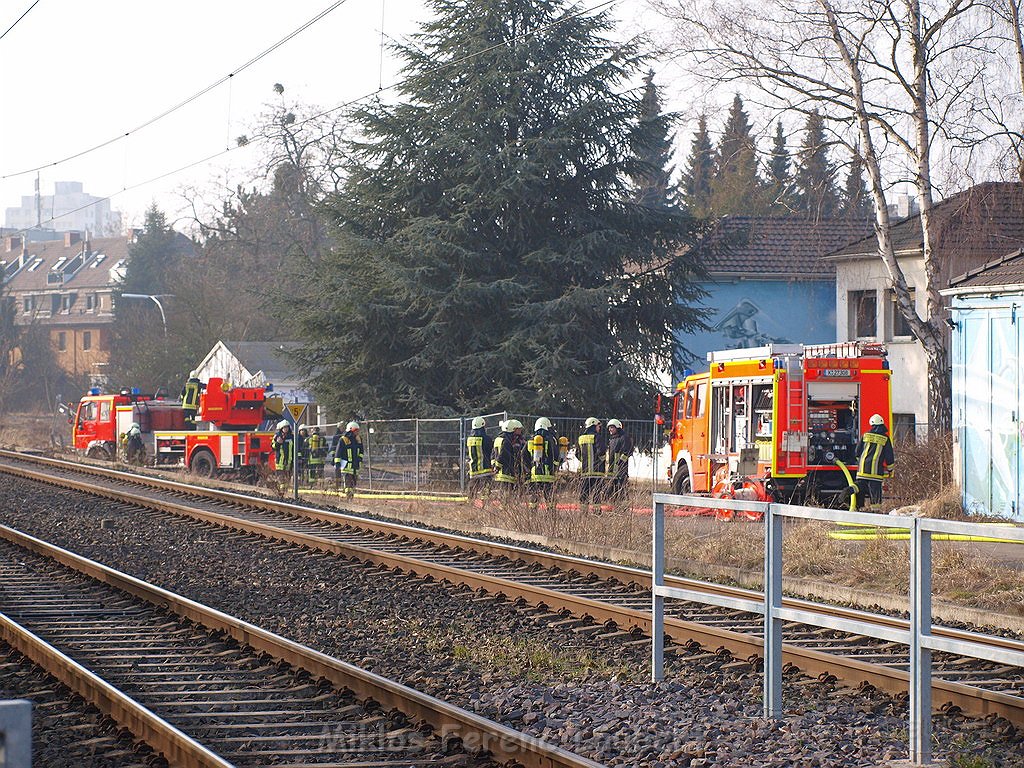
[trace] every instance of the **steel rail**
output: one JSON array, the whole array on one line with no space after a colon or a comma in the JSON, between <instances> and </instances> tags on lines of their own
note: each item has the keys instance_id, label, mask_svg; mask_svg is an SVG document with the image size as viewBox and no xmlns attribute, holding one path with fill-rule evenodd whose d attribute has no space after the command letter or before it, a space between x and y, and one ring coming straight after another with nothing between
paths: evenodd
<instances>
[{"instance_id":1,"label":"steel rail","mask_svg":"<svg viewBox=\"0 0 1024 768\"><path fill-rule=\"evenodd\" d=\"M473 572L404 555L286 529L120 489L108 489L86 482L2 464L0 470L31 479L151 508L357 560L443 580L561 610L599 622L612 622L621 627L635 627L650 634L651 613L505 578ZM369 519L355 515L315 509L281 501L65 461L0 451L0 457L39 463L61 469L279 513L286 513L312 520L527 562L549 568L588 573L650 589L651 577L649 571L410 526ZM848 683L865 682L894 695L906 692L910 675L903 670L786 643L783 648L783 659L812 676L832 675ZM937 702L947 702L972 715L998 714L1017 724L1024 724L1024 698L938 678L933 680L933 696ZM694 641L708 648L723 649L744 660L762 655L762 637L672 617L665 617L666 636L679 643ZM760 592L676 577L666 577L666 585L683 590L698 590L742 600L762 600ZM885 618L843 607L829 607L831 615L855 622L883 624L896 629L909 629L909 621L893 617ZM935 626L934 636L977 640L978 634ZM985 641L997 646L1024 651L1024 643L1013 639L984 636ZM788 598L783 605L796 610L820 605Z\"/></svg>"},{"instance_id":2,"label":"steel rail","mask_svg":"<svg viewBox=\"0 0 1024 768\"><path fill-rule=\"evenodd\" d=\"M469 751L487 751L499 762L514 762L527 768L600 768L600 764L521 732L502 725L381 676L332 657L232 616L136 578L0 523L0 537L25 549L43 556L121 591L200 624L210 630L224 632L239 642L329 681L338 688L352 690L359 698L372 699L384 707L398 709L409 717L429 723L443 739L458 738ZM73 681L83 696L100 691L99 700L89 699L100 706L110 694L94 677ZM74 678L80 677L82 669L69 660L57 662L52 671ZM50 670L49 663L55 660L54 654L41 649L33 660ZM224 762L193 762L187 756L181 765L223 768ZM117 720L122 711L121 706L109 706L104 710ZM132 732L139 736L150 733L144 721L140 721L143 732ZM169 742L178 755L182 753L175 742Z\"/></svg>"},{"instance_id":3,"label":"steel rail","mask_svg":"<svg viewBox=\"0 0 1024 768\"><path fill-rule=\"evenodd\" d=\"M221 758L39 637L4 614L0 612L0 639L15 649L128 730L136 737L163 754L170 764L190 768L232 768L231 764Z\"/></svg>"}]
</instances>

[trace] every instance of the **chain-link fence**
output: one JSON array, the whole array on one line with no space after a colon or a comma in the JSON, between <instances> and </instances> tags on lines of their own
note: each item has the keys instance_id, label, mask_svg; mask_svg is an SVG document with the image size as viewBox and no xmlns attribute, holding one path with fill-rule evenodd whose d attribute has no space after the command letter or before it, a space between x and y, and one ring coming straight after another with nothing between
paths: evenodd
<instances>
[{"instance_id":1,"label":"chain-link fence","mask_svg":"<svg viewBox=\"0 0 1024 768\"><path fill-rule=\"evenodd\" d=\"M472 429L473 415L446 419L375 419L362 421L361 437L363 442L364 464L360 484L374 491L457 492L465 490L467 475L466 439ZM636 452L630 462L630 475L635 478L661 479L657 473L666 463L650 450L656 442L659 450L665 445L662 433L651 420L622 420L624 429L635 442ZM562 465L563 471L575 472L580 465L575 456L576 441L583 428L585 417L551 417L556 434L569 438L569 457ZM532 434L537 415L501 412L484 415L489 434L496 438L501 423L511 417L522 421L526 435Z\"/></svg>"}]
</instances>

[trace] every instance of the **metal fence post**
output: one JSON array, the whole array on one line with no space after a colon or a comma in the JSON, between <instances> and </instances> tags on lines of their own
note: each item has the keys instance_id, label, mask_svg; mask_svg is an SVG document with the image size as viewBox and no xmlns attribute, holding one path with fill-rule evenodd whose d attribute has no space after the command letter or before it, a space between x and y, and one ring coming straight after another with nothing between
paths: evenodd
<instances>
[{"instance_id":1,"label":"metal fence post","mask_svg":"<svg viewBox=\"0 0 1024 768\"><path fill-rule=\"evenodd\" d=\"M420 421L417 417L415 420L415 435L414 439L415 449L415 483L414 488L416 493L419 493L420 479Z\"/></svg>"},{"instance_id":2,"label":"metal fence post","mask_svg":"<svg viewBox=\"0 0 1024 768\"><path fill-rule=\"evenodd\" d=\"M466 416L460 416L459 421L459 475L460 493L465 493L466 487Z\"/></svg>"},{"instance_id":3,"label":"metal fence post","mask_svg":"<svg viewBox=\"0 0 1024 768\"><path fill-rule=\"evenodd\" d=\"M652 681L661 681L664 675L664 597L658 593L658 588L664 585L665 554L664 547L664 504L660 502L653 502L652 561Z\"/></svg>"},{"instance_id":4,"label":"metal fence post","mask_svg":"<svg viewBox=\"0 0 1024 768\"><path fill-rule=\"evenodd\" d=\"M367 469L366 475L367 475L368 488L371 492L373 489L371 454L371 434L373 433L372 422L367 422L364 456Z\"/></svg>"},{"instance_id":5,"label":"metal fence post","mask_svg":"<svg viewBox=\"0 0 1024 768\"><path fill-rule=\"evenodd\" d=\"M782 582L783 540L782 517L774 513L774 504L769 504L765 517L764 608L764 685L763 704L765 718L780 718L783 712L782 697L782 622L776 613L782 603Z\"/></svg>"},{"instance_id":6,"label":"metal fence post","mask_svg":"<svg viewBox=\"0 0 1024 768\"><path fill-rule=\"evenodd\" d=\"M0 764L5 768L31 768L32 735L31 726L31 701L19 699L0 701L0 730L3 736Z\"/></svg>"},{"instance_id":7,"label":"metal fence post","mask_svg":"<svg viewBox=\"0 0 1024 768\"><path fill-rule=\"evenodd\" d=\"M910 557L910 628L911 632L910 655L910 712L909 741L911 762L918 764L928 764L931 760L931 650L921 642L931 634L931 532L922 528L920 519L915 518L910 529L911 540Z\"/></svg>"}]
</instances>

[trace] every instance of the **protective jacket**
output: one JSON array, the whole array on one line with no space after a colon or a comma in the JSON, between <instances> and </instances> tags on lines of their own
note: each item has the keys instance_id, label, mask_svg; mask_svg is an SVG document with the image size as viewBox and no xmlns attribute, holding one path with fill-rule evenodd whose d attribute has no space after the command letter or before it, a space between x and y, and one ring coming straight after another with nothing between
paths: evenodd
<instances>
[{"instance_id":1,"label":"protective jacket","mask_svg":"<svg viewBox=\"0 0 1024 768\"><path fill-rule=\"evenodd\" d=\"M286 435L282 430L278 430L275 434L272 441L274 452L276 469L287 471L291 471L294 455L294 442L293 435L290 430Z\"/></svg>"},{"instance_id":2,"label":"protective jacket","mask_svg":"<svg viewBox=\"0 0 1024 768\"><path fill-rule=\"evenodd\" d=\"M894 449L885 424L874 426L862 436L857 448L858 460L858 478L881 480L888 477L895 462Z\"/></svg>"},{"instance_id":3,"label":"protective jacket","mask_svg":"<svg viewBox=\"0 0 1024 768\"><path fill-rule=\"evenodd\" d=\"M466 443L469 468L469 478L475 478L492 475L491 456L494 442L487 432L485 427L481 427L472 431L467 438Z\"/></svg>"},{"instance_id":4,"label":"protective jacket","mask_svg":"<svg viewBox=\"0 0 1024 768\"><path fill-rule=\"evenodd\" d=\"M634 443L630 436L623 430L619 430L615 436L609 438L606 456L607 456L606 472L609 477L623 479L628 477L628 462L634 451Z\"/></svg>"},{"instance_id":5,"label":"protective jacket","mask_svg":"<svg viewBox=\"0 0 1024 768\"><path fill-rule=\"evenodd\" d=\"M603 436L597 432L597 428L592 426L585 429L577 439L578 446L577 457L581 463L580 477L604 477L604 453L606 449Z\"/></svg>"},{"instance_id":6,"label":"protective jacket","mask_svg":"<svg viewBox=\"0 0 1024 768\"><path fill-rule=\"evenodd\" d=\"M527 441L526 448L531 455L530 470L530 478L532 482L543 483L554 483L559 461L559 447L557 438L553 430L542 429L536 431L531 439ZM539 449L537 438L540 438Z\"/></svg>"},{"instance_id":7,"label":"protective jacket","mask_svg":"<svg viewBox=\"0 0 1024 768\"><path fill-rule=\"evenodd\" d=\"M515 483L523 479L526 473L526 468L524 464L524 442L522 436L516 436L514 432L502 431L495 440L492 452L492 460L495 481L505 483Z\"/></svg>"},{"instance_id":8,"label":"protective jacket","mask_svg":"<svg viewBox=\"0 0 1024 768\"><path fill-rule=\"evenodd\" d=\"M318 432L314 432L308 437L309 455L309 464L312 466L318 466L324 464L326 452L326 441L323 435Z\"/></svg>"},{"instance_id":9,"label":"protective jacket","mask_svg":"<svg viewBox=\"0 0 1024 768\"><path fill-rule=\"evenodd\" d=\"M341 472L354 475L358 473L363 457L362 445L357 433L351 430L344 433L338 440L335 447L335 465L342 465Z\"/></svg>"},{"instance_id":10,"label":"protective jacket","mask_svg":"<svg viewBox=\"0 0 1024 768\"><path fill-rule=\"evenodd\" d=\"M195 377L191 377L186 382L181 391L182 409L197 411L199 406L200 394L204 386L200 380Z\"/></svg>"}]
</instances>

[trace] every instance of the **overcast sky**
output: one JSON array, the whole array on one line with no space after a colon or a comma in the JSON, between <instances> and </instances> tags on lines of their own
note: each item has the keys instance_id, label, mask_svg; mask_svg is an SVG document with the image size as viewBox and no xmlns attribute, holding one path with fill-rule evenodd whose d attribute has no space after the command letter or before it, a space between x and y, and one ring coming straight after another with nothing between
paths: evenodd
<instances>
[{"instance_id":1,"label":"overcast sky","mask_svg":"<svg viewBox=\"0 0 1024 768\"><path fill-rule=\"evenodd\" d=\"M0 209L20 205L21 195L33 195L35 172L12 176L20 171L46 165L40 172L42 194L52 194L54 181L82 181L87 192L100 196L113 195L112 207L125 213L125 225L138 223L145 208L154 200L174 218L184 214L182 188L200 187L208 199L215 199L217 189L251 180L259 148L241 150L154 183L132 187L233 146L237 135L248 133L264 105L277 99L271 86L282 82L288 98L326 108L360 97L396 80L399 64L385 52L381 71L381 18L385 35L402 40L428 15L421 0L349 0L265 58L169 117L87 155L52 167L52 162L124 134L230 73L328 7L332 0L205 0L177 0L173 5L136 0L106 0L89 4L78 0L41 0L0 43L0 69L3 79L0 137ZM0 34L31 4L32 0L0 0ZM623 21L623 35L636 32L640 23L632 17ZM620 2L612 12L621 19L624 6Z\"/></svg>"}]
</instances>

